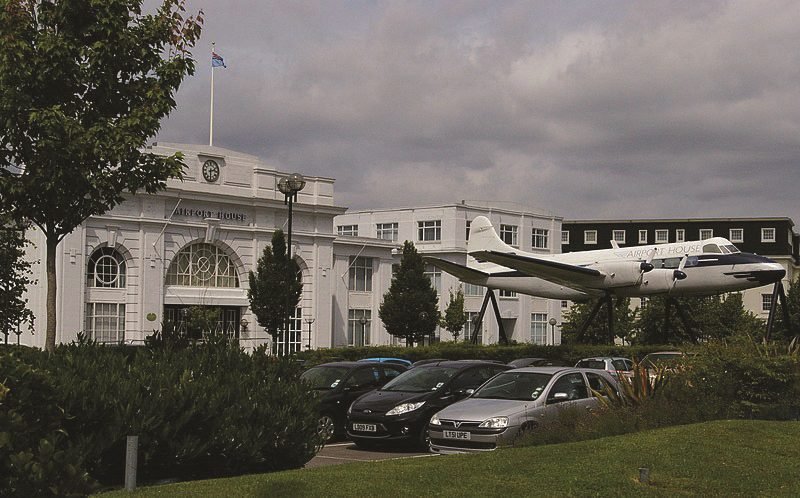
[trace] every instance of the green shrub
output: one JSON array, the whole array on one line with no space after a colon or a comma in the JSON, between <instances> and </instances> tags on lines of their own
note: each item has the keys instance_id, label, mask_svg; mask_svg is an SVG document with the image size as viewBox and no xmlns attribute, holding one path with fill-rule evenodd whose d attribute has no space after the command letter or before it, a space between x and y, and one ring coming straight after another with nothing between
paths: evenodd
<instances>
[{"instance_id":1,"label":"green shrub","mask_svg":"<svg viewBox=\"0 0 800 498\"><path fill-rule=\"evenodd\" d=\"M23 356L30 360L33 356L28 352L6 349L0 357L0 496L30 497L35 496L79 496L89 493L91 480L83 467L83 457L65 430L68 420L59 403L60 396L46 372L36 369L18 357Z\"/></svg>"},{"instance_id":2,"label":"green shrub","mask_svg":"<svg viewBox=\"0 0 800 498\"><path fill-rule=\"evenodd\" d=\"M63 408L65 414L62 425L90 476L104 484L119 484L124 476L125 439L129 435L139 435L139 478L143 481L165 478L187 479L234 475L300 467L312 457L318 444L316 398L299 379L299 365L270 357L261 349L249 355L225 339L214 339L204 344L181 349L111 348L85 342L57 348L53 355L34 355L27 360L41 369L43 378L52 386L54 403ZM39 401L31 399L24 409L35 412L39 409Z\"/></svg>"}]
</instances>

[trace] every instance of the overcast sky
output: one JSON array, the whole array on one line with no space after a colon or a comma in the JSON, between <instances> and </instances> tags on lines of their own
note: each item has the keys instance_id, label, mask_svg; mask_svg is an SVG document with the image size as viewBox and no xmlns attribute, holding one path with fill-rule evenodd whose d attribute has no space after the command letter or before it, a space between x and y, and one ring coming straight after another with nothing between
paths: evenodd
<instances>
[{"instance_id":1,"label":"overcast sky","mask_svg":"<svg viewBox=\"0 0 800 498\"><path fill-rule=\"evenodd\" d=\"M194 52L198 70L179 89L178 107L164 123L158 141L208 143L211 42L229 67L215 70L214 144L256 155L278 170L335 178L336 204L356 209L427 205L470 199L515 201L571 219L760 216L790 216L800 225L797 178L800 167L800 2L790 1L497 1L409 1L189 0L189 9L205 11L204 35Z\"/></svg>"}]
</instances>

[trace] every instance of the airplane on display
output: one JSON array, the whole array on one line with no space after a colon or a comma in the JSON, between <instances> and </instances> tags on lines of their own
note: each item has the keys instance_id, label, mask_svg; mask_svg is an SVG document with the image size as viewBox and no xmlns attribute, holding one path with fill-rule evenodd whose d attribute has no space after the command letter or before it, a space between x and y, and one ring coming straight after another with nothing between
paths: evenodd
<instances>
[{"instance_id":1,"label":"airplane on display","mask_svg":"<svg viewBox=\"0 0 800 498\"><path fill-rule=\"evenodd\" d=\"M605 302L610 308L613 297L644 297L662 294L672 297L714 295L774 284L773 303L777 301L777 294L785 301L781 279L787 274L781 265L766 257L742 252L726 239L719 237L704 240L629 247L620 247L612 242L613 248L557 254L539 254L520 250L505 243L497 234L489 219L479 215L472 221L467 245L468 261L466 266L436 257L424 257L427 261L465 282L493 289L501 289L544 298L579 301L602 297L592 314L591 319Z\"/></svg>"}]
</instances>

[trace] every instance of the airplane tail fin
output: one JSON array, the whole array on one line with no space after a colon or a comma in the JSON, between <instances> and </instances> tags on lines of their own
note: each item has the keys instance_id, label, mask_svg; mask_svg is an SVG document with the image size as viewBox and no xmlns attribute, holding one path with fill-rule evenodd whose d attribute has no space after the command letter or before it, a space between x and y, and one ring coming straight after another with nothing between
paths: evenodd
<instances>
[{"instance_id":1,"label":"airplane tail fin","mask_svg":"<svg viewBox=\"0 0 800 498\"><path fill-rule=\"evenodd\" d=\"M467 246L467 250L468 254L480 251L494 251L515 253L519 251L503 242L497 234L489 219L483 216L478 216L471 222L470 227L469 240Z\"/></svg>"}]
</instances>

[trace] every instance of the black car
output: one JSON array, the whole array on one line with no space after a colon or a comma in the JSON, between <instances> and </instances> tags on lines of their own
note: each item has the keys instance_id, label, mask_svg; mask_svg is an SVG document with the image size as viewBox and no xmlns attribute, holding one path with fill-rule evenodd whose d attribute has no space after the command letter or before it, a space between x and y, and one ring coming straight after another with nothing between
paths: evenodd
<instances>
[{"instance_id":1,"label":"black car","mask_svg":"<svg viewBox=\"0 0 800 498\"><path fill-rule=\"evenodd\" d=\"M497 373L511 369L510 366L492 362L473 360L443 361L415 366L377 390L362 396L352 403L347 416L347 435L359 447L369 448L387 444L405 443L414 446L428 448L427 425L432 415L443 408L468 396L471 392Z\"/></svg>"},{"instance_id":2,"label":"black car","mask_svg":"<svg viewBox=\"0 0 800 498\"><path fill-rule=\"evenodd\" d=\"M380 387L407 370L404 366L395 364L374 362L350 362L344 361L319 365L311 368L300 375L302 379L321 394L320 403L320 416L318 428L318 432L327 440L337 435L341 436L345 435L346 412L352 401L364 394Z\"/></svg>"}]
</instances>

